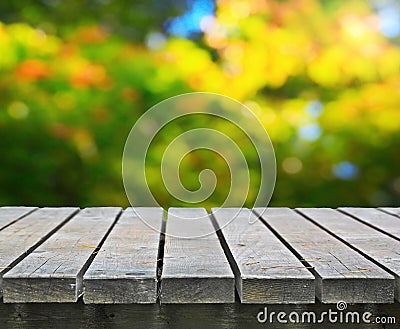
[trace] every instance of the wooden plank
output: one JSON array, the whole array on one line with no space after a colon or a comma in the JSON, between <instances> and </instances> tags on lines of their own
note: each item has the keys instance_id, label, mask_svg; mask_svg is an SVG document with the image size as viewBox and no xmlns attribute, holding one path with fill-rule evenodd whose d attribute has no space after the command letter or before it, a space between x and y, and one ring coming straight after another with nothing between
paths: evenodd
<instances>
[{"instance_id":1,"label":"wooden plank","mask_svg":"<svg viewBox=\"0 0 400 329\"><path fill-rule=\"evenodd\" d=\"M375 228L393 237L393 238L400 239L400 218L394 216L384 212L378 210L374 208L361 208L345 207L337 208L341 211L354 217L362 222Z\"/></svg>"},{"instance_id":2,"label":"wooden plank","mask_svg":"<svg viewBox=\"0 0 400 329\"><path fill-rule=\"evenodd\" d=\"M123 213L107 238L101 249L83 277L84 293L84 303L155 303L157 298L157 264L159 244L164 212L162 208L128 208Z\"/></svg>"},{"instance_id":3,"label":"wooden plank","mask_svg":"<svg viewBox=\"0 0 400 329\"><path fill-rule=\"evenodd\" d=\"M225 303L234 302L234 276L206 211L202 208L169 208L166 231L161 288L161 303ZM196 235L203 236L196 239Z\"/></svg>"},{"instance_id":4,"label":"wooden plank","mask_svg":"<svg viewBox=\"0 0 400 329\"><path fill-rule=\"evenodd\" d=\"M13 268L3 277L3 296L4 302L75 302L82 292L82 276L88 265L93 251L97 248L122 209L117 207L100 207L98 208L86 208L80 212L47 240Z\"/></svg>"},{"instance_id":5,"label":"wooden plank","mask_svg":"<svg viewBox=\"0 0 400 329\"><path fill-rule=\"evenodd\" d=\"M388 303L394 301L394 277L352 249L289 208L258 208L254 210L259 214L263 213L262 217L266 223L282 237L307 263L311 265L316 276L316 294L321 303L335 303L339 301L345 301L349 303Z\"/></svg>"},{"instance_id":6,"label":"wooden plank","mask_svg":"<svg viewBox=\"0 0 400 329\"><path fill-rule=\"evenodd\" d=\"M286 246L248 209L228 208L213 208L212 213L216 226L221 230L223 245L225 252L230 260L235 276L237 290L242 303L315 303L315 295L314 276Z\"/></svg>"},{"instance_id":7,"label":"wooden plank","mask_svg":"<svg viewBox=\"0 0 400 329\"><path fill-rule=\"evenodd\" d=\"M19 219L24 216L38 208L34 207L25 207L21 206L19 207L0 207L0 230L1 230Z\"/></svg>"},{"instance_id":8,"label":"wooden plank","mask_svg":"<svg viewBox=\"0 0 400 329\"><path fill-rule=\"evenodd\" d=\"M392 274L395 278L395 298L400 301L400 252L400 241L394 239L344 214L329 208L298 208L299 211L315 223L326 229L369 259L373 261Z\"/></svg>"},{"instance_id":9,"label":"wooden plank","mask_svg":"<svg viewBox=\"0 0 400 329\"><path fill-rule=\"evenodd\" d=\"M71 216L80 208L42 208L37 210L0 231L0 286L2 289L2 278L7 271L36 247L57 229ZM10 212L11 213L24 214L24 211Z\"/></svg>"},{"instance_id":10,"label":"wooden plank","mask_svg":"<svg viewBox=\"0 0 400 329\"><path fill-rule=\"evenodd\" d=\"M390 214L394 215L398 217L400 217L400 207L380 207L382 208L377 208L379 209Z\"/></svg>"}]
</instances>

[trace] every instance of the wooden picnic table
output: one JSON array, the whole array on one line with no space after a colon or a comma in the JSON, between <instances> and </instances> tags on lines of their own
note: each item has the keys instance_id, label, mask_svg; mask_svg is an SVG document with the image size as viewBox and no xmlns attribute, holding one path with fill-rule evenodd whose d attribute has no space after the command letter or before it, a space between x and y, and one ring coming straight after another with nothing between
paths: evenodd
<instances>
[{"instance_id":1,"label":"wooden picnic table","mask_svg":"<svg viewBox=\"0 0 400 329\"><path fill-rule=\"evenodd\" d=\"M399 313L400 289L400 208L256 208L251 210L243 208L214 208L208 214L204 208L170 208L167 214L160 208L142 208L96 207L81 209L74 207L41 208L33 207L0 207L0 288L2 295L0 306L0 322L10 327L34 327L39 323L66 320L71 315L86 328L116 321L130 325L129 319L143 324L143 328L164 327L172 321L182 322L180 315L189 322L198 317L197 323L186 327L197 327L200 321L223 324L234 327L251 320L256 326L255 315L261 307L319 309L341 301L381 310L390 309Z\"/></svg>"}]
</instances>

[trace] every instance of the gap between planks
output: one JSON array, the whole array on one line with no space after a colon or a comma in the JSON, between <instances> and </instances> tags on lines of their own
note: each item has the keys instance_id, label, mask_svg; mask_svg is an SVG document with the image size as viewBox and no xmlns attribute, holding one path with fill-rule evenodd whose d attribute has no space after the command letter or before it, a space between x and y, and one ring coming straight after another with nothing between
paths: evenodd
<instances>
[{"instance_id":1,"label":"gap between planks","mask_svg":"<svg viewBox=\"0 0 400 329\"><path fill-rule=\"evenodd\" d=\"M394 296L397 301L400 301L400 259L398 251L400 248L400 242L386 235L346 214L330 208L297 208L296 211L313 223L363 256L390 274L395 277Z\"/></svg>"},{"instance_id":2,"label":"gap between planks","mask_svg":"<svg viewBox=\"0 0 400 329\"><path fill-rule=\"evenodd\" d=\"M78 208L41 208L28 214L17 220L0 232L0 282L1 294L3 290L3 276L11 270L27 257L39 246L43 243L55 232L73 217L79 210ZM50 212L51 218L48 217Z\"/></svg>"},{"instance_id":3,"label":"gap between planks","mask_svg":"<svg viewBox=\"0 0 400 329\"><path fill-rule=\"evenodd\" d=\"M155 289L156 293L156 297L163 293L163 283L162 281L163 277L162 273L165 263L165 259L163 259L164 253L165 234L162 232L165 232L165 221L163 221L164 229L161 233L158 240L157 258L156 273L155 273L157 284ZM108 230L100 242L93 251L82 267L80 271L77 276L77 290L79 285L82 287L82 279L78 283L78 278L83 276L88 268L92 265L103 245L106 242L109 235L112 231L119 219L119 215L118 214L112 225ZM56 229L51 232L47 234L46 239L42 240L39 244L34 247L30 249L29 254L24 256L29 256L34 249L39 246L49 238L54 233L67 222L70 220L72 216L67 219ZM164 295L156 301L162 302L163 300L168 302L168 297L167 299L164 290ZM332 234L329 231L325 230L330 234L346 245L349 244ZM11 227L19 222L24 218L29 216L25 215L25 217L18 219L12 223ZM184 299L187 298L192 298L192 296L185 295L183 299L179 300L180 297L178 297L179 302L185 302ZM216 240L220 242L220 247L223 242L219 236ZM303 259L303 265L309 266L310 264ZM234 262L230 259L230 264L233 269L234 267ZM23 259L19 259L13 266L20 262ZM296 250L293 248L292 252L294 255ZM388 269L384 267L385 270L391 273ZM300 259L299 254L295 255ZM368 259L370 258L364 255L362 255ZM35 214L38 210L32 213ZM268 229L268 226L264 228ZM12 279L12 276L8 277ZM29 301L35 301L34 299ZM232 302L232 299L229 301Z\"/></svg>"},{"instance_id":4,"label":"gap between planks","mask_svg":"<svg viewBox=\"0 0 400 329\"><path fill-rule=\"evenodd\" d=\"M339 211L372 228L397 240L400 240L400 218L399 218L392 214L386 213L380 210L373 208L364 208L346 207L342 207L337 209Z\"/></svg>"},{"instance_id":5,"label":"gap between planks","mask_svg":"<svg viewBox=\"0 0 400 329\"><path fill-rule=\"evenodd\" d=\"M121 212L121 208L115 207L100 207L96 208L87 208L78 213L37 248L3 276L3 298L5 302L75 302L82 293L82 278L83 272L94 257L93 250L100 246Z\"/></svg>"},{"instance_id":6,"label":"gap between planks","mask_svg":"<svg viewBox=\"0 0 400 329\"><path fill-rule=\"evenodd\" d=\"M315 292L314 277L308 270L284 244L249 210L245 208L213 208L211 217L216 228L222 245L235 275L237 293L242 303L295 303L302 304L315 302Z\"/></svg>"},{"instance_id":7,"label":"gap between planks","mask_svg":"<svg viewBox=\"0 0 400 329\"><path fill-rule=\"evenodd\" d=\"M157 288L160 263L159 259L161 252L160 248L162 233L162 228L164 224L162 208L138 208L129 208L124 211L110 232L96 257L89 267L83 278L84 282L84 291L83 298L85 303L155 303L157 298Z\"/></svg>"},{"instance_id":8,"label":"gap between planks","mask_svg":"<svg viewBox=\"0 0 400 329\"><path fill-rule=\"evenodd\" d=\"M316 294L319 300L324 303L332 303L341 300L351 303L389 303L394 301L394 277L337 239L289 208L256 208L255 211L261 216L260 218L284 240L292 250L297 252L303 259L313 266L313 271L316 276Z\"/></svg>"},{"instance_id":9,"label":"gap between planks","mask_svg":"<svg viewBox=\"0 0 400 329\"><path fill-rule=\"evenodd\" d=\"M161 303L234 303L235 297L234 276L228 261L225 256L223 249L216 234L209 215L204 208L169 208L166 229L163 266L163 272L161 278L161 292L160 299Z\"/></svg>"},{"instance_id":10,"label":"gap between planks","mask_svg":"<svg viewBox=\"0 0 400 329\"><path fill-rule=\"evenodd\" d=\"M19 220L27 216L39 208L35 207L30 207L20 206L18 207L0 207L0 231L4 229L13 224Z\"/></svg>"},{"instance_id":11,"label":"gap between planks","mask_svg":"<svg viewBox=\"0 0 400 329\"><path fill-rule=\"evenodd\" d=\"M376 208L381 211L395 216L400 218L400 207L379 207L381 208Z\"/></svg>"}]
</instances>

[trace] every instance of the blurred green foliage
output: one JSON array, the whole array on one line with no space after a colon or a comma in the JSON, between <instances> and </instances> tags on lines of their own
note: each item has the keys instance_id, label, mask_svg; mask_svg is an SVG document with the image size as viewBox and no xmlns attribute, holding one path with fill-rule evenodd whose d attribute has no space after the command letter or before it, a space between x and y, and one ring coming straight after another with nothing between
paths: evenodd
<instances>
[{"instance_id":1,"label":"blurred green foliage","mask_svg":"<svg viewBox=\"0 0 400 329\"><path fill-rule=\"evenodd\" d=\"M225 94L242 102L255 112L266 128L275 147L278 172L276 188L271 205L278 206L398 205L400 201L400 52L396 39L385 37L379 29L379 18L373 8L365 1L269 0L221 0L216 3L215 15L203 18L201 37L191 40L168 35L163 29L166 19L180 15L188 8L186 2L158 1L3 1L0 7L0 109L0 204L17 205L128 205L121 179L121 158L126 137L136 120L151 106L168 97L191 91L207 91ZM195 190L198 173L210 163L212 168L226 176L226 166L220 158L207 152L200 152L189 159L190 170L181 170L182 183ZM173 133L162 135L149 153L149 169L153 190L160 188L158 169L159 158ZM214 201L224 196L229 179L220 179ZM219 129L230 131L234 138L241 139L240 134L218 122ZM165 194L158 196L163 203L173 205L172 199ZM252 172L259 166L255 163Z\"/></svg>"}]
</instances>

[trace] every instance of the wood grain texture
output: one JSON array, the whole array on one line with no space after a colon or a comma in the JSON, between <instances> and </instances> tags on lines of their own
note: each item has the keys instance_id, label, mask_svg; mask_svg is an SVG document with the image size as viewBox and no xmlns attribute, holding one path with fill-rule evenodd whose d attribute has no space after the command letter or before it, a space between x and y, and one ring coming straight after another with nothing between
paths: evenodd
<instances>
[{"instance_id":1,"label":"wood grain texture","mask_svg":"<svg viewBox=\"0 0 400 329\"><path fill-rule=\"evenodd\" d=\"M225 303L234 302L234 276L213 227L206 211L202 208L169 208L166 230L165 245L160 299L162 303ZM193 236L194 232L199 235L212 233L199 238L183 238L189 236Z\"/></svg>"},{"instance_id":2,"label":"wood grain texture","mask_svg":"<svg viewBox=\"0 0 400 329\"><path fill-rule=\"evenodd\" d=\"M13 268L3 277L3 294L4 302L75 302L82 292L82 277L92 253L102 240L114 222L121 209L117 207L100 207L96 208L86 208L77 214L47 240Z\"/></svg>"},{"instance_id":3,"label":"wood grain texture","mask_svg":"<svg viewBox=\"0 0 400 329\"><path fill-rule=\"evenodd\" d=\"M400 239L400 218L381 211L377 209L373 208L362 208L346 207L338 208L338 210L350 215L364 223L373 227L397 239Z\"/></svg>"},{"instance_id":4,"label":"wood grain texture","mask_svg":"<svg viewBox=\"0 0 400 329\"><path fill-rule=\"evenodd\" d=\"M288 248L248 209L228 208L213 208L212 213L215 225L221 229L223 246L232 266L235 276L237 290L242 303L313 303L315 299L314 277L310 272Z\"/></svg>"},{"instance_id":5,"label":"wood grain texture","mask_svg":"<svg viewBox=\"0 0 400 329\"><path fill-rule=\"evenodd\" d=\"M37 210L0 231L0 287L2 287L2 279L5 273L11 269L14 265L41 243L59 227L71 216L78 211L78 208L43 208ZM16 213L20 215L25 213L24 210L15 212L12 209L11 213Z\"/></svg>"},{"instance_id":6,"label":"wood grain texture","mask_svg":"<svg viewBox=\"0 0 400 329\"><path fill-rule=\"evenodd\" d=\"M101 249L88 269L83 279L84 289L84 303L155 303L157 298L157 265L158 251L164 211L160 208L128 208L123 213L107 238Z\"/></svg>"},{"instance_id":7,"label":"wood grain texture","mask_svg":"<svg viewBox=\"0 0 400 329\"><path fill-rule=\"evenodd\" d=\"M256 212L262 215L263 220L279 234L307 263L311 265L316 276L316 295L322 303L335 303L339 301L345 301L349 303L388 303L394 301L394 277L352 249L289 208L256 208Z\"/></svg>"},{"instance_id":8,"label":"wood grain texture","mask_svg":"<svg viewBox=\"0 0 400 329\"><path fill-rule=\"evenodd\" d=\"M36 207L28 207L21 206L17 207L0 207L0 230L16 221L22 217L37 209Z\"/></svg>"},{"instance_id":9,"label":"wood grain texture","mask_svg":"<svg viewBox=\"0 0 400 329\"><path fill-rule=\"evenodd\" d=\"M395 277L395 299L400 300L399 280L400 270L400 241L398 241L338 211L328 208L298 208L299 211L315 223L323 227L332 234L351 246L360 253L369 259L376 263L389 272Z\"/></svg>"}]
</instances>

